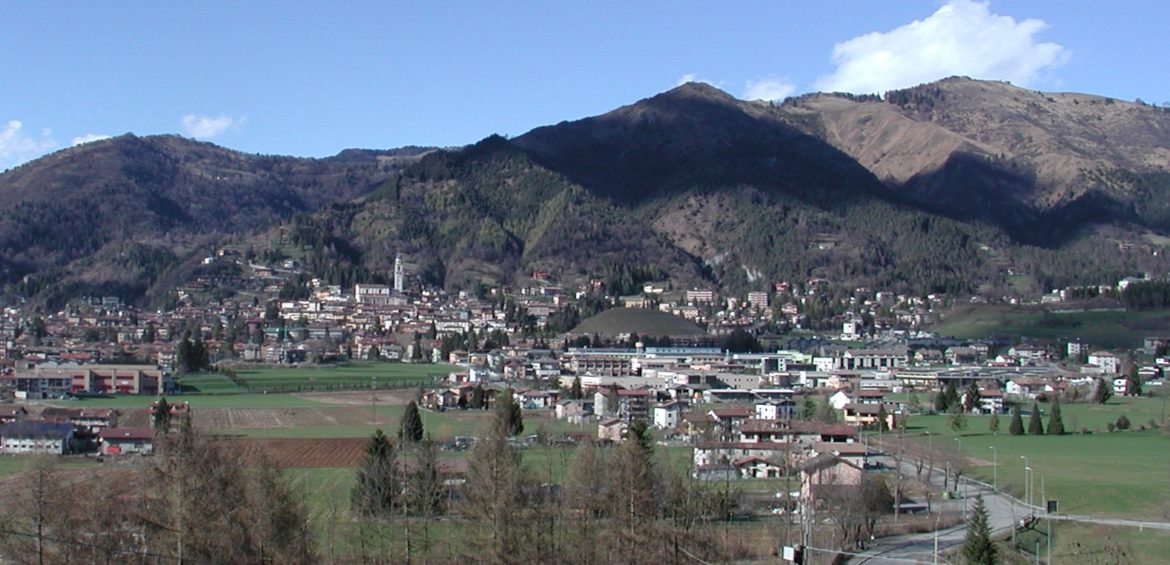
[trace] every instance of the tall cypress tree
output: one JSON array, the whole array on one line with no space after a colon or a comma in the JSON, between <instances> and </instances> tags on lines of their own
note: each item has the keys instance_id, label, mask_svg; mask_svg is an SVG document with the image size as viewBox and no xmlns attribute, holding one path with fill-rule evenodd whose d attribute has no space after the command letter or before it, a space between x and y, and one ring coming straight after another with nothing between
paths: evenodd
<instances>
[{"instance_id":1,"label":"tall cypress tree","mask_svg":"<svg viewBox=\"0 0 1170 565\"><path fill-rule=\"evenodd\" d=\"M1043 425L1040 418L1040 411L1037 403L1034 402L1033 404L1028 426L1028 433L1031 435L1043 435L1044 433Z\"/></svg>"},{"instance_id":2,"label":"tall cypress tree","mask_svg":"<svg viewBox=\"0 0 1170 565\"><path fill-rule=\"evenodd\" d=\"M1020 408L1018 404L1014 404L1011 413L1011 419L1009 427L1009 433L1012 435L1024 435L1024 430Z\"/></svg>"},{"instance_id":3,"label":"tall cypress tree","mask_svg":"<svg viewBox=\"0 0 1170 565\"><path fill-rule=\"evenodd\" d=\"M399 430L399 438L403 441L409 443L418 443L423 439L424 433L423 424L416 401L411 400L406 406Z\"/></svg>"},{"instance_id":4,"label":"tall cypress tree","mask_svg":"<svg viewBox=\"0 0 1170 565\"><path fill-rule=\"evenodd\" d=\"M966 388L963 398L963 411L967 413L972 413L977 411L981 407L980 398L980 391L978 386L974 380Z\"/></svg>"},{"instance_id":5,"label":"tall cypress tree","mask_svg":"<svg viewBox=\"0 0 1170 565\"><path fill-rule=\"evenodd\" d=\"M1062 422L1061 409L1059 399L1054 399L1050 414L1047 433L1050 435L1063 435L1065 432L1063 421Z\"/></svg>"}]
</instances>

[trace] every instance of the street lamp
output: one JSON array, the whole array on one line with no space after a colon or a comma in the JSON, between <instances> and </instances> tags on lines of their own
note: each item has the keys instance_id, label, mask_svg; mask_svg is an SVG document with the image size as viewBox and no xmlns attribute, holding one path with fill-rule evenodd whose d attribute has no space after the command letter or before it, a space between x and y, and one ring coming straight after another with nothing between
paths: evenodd
<instances>
[{"instance_id":1,"label":"street lamp","mask_svg":"<svg viewBox=\"0 0 1170 565\"><path fill-rule=\"evenodd\" d=\"M963 501L963 519L966 520L967 510L967 500L965 494L965 489L961 481L961 475L957 480L956 488L959 490L959 494ZM959 461L956 463L960 465L960 469L962 469L963 457L963 452L961 440L960 438L954 438L958 445L959 457Z\"/></svg>"},{"instance_id":2,"label":"street lamp","mask_svg":"<svg viewBox=\"0 0 1170 565\"><path fill-rule=\"evenodd\" d=\"M998 465L997 460L997 450L995 446L988 446L993 452L993 491L998 492L997 483L997 469Z\"/></svg>"},{"instance_id":3,"label":"street lamp","mask_svg":"<svg viewBox=\"0 0 1170 565\"><path fill-rule=\"evenodd\" d=\"M1030 470L1028 458L1022 455L1019 457L1024 460L1025 466L1025 501L1030 507L1030 501L1029 472Z\"/></svg>"},{"instance_id":4,"label":"street lamp","mask_svg":"<svg viewBox=\"0 0 1170 565\"><path fill-rule=\"evenodd\" d=\"M1029 466L1025 466L1026 476L1026 480L1028 484L1027 488L1029 493L1027 497L1027 502L1030 512L1032 509L1032 500L1033 494L1031 494L1032 477L1034 476L1033 469Z\"/></svg>"}]
</instances>

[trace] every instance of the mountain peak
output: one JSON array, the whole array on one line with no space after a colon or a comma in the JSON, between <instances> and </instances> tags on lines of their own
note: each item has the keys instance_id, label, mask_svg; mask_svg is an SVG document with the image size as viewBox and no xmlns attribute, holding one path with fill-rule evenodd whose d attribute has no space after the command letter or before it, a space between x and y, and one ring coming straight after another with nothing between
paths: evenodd
<instances>
[{"instance_id":1,"label":"mountain peak","mask_svg":"<svg viewBox=\"0 0 1170 565\"><path fill-rule=\"evenodd\" d=\"M736 99L729 94L710 84L705 82L692 81L680 85L659 95L672 98L698 98L711 100L732 101Z\"/></svg>"}]
</instances>

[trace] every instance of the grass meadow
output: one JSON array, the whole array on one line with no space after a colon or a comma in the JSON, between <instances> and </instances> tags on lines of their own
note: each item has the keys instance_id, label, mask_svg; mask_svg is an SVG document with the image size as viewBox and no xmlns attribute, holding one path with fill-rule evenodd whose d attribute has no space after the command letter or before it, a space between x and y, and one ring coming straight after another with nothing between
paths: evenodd
<instances>
[{"instance_id":1,"label":"grass meadow","mask_svg":"<svg viewBox=\"0 0 1170 565\"><path fill-rule=\"evenodd\" d=\"M363 362L354 362L336 366L319 366L243 369L235 371L237 384L252 392L264 391L283 392L317 391L412 387L430 383L445 377L457 367L444 364L418 364Z\"/></svg>"},{"instance_id":2,"label":"grass meadow","mask_svg":"<svg viewBox=\"0 0 1170 565\"><path fill-rule=\"evenodd\" d=\"M1010 416L1001 416L998 435L988 431L989 416L966 417L967 428L956 432L948 427L948 416L913 416L908 420L907 433L916 434L917 441L953 452L960 450L973 462L966 475L989 483L996 481L999 487L1023 496L1025 480L1025 456L1034 470L1033 486L1037 503L1045 496L1059 501L1061 512L1122 518L1170 521L1170 435L1160 429L1137 430L1139 426L1160 412L1161 402L1150 399L1120 399L1105 406L1089 405L1062 405L1062 415L1067 430L1074 418L1093 433L1071 433L1060 436L1013 436L1007 433ZM1126 413L1135 427L1128 432L1105 432L1104 423ZM1046 411L1043 420L1047 426Z\"/></svg>"},{"instance_id":3,"label":"grass meadow","mask_svg":"<svg viewBox=\"0 0 1170 565\"><path fill-rule=\"evenodd\" d=\"M1163 311L1134 312L1124 311L1096 311L1057 313L1036 308L991 306L963 306L945 315L942 322L931 329L940 335L964 338L983 338L999 336L1016 336L1065 340L1078 338L1087 343L1106 348L1141 347L1144 336L1165 334L1170 330L1170 317Z\"/></svg>"}]
</instances>

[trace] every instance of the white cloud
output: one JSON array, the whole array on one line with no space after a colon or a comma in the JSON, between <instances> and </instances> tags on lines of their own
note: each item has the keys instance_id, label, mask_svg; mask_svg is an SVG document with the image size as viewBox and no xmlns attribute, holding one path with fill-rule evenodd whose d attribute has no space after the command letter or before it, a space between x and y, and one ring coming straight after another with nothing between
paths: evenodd
<instances>
[{"instance_id":1,"label":"white cloud","mask_svg":"<svg viewBox=\"0 0 1170 565\"><path fill-rule=\"evenodd\" d=\"M71 145L74 146L101 140L108 139L112 136L104 134L87 133L81 136L75 137L71 140Z\"/></svg>"},{"instance_id":2,"label":"white cloud","mask_svg":"<svg viewBox=\"0 0 1170 565\"><path fill-rule=\"evenodd\" d=\"M835 45L831 59L836 68L834 72L817 80L817 90L862 93L883 93L887 90L912 86L954 75L964 75L983 79L1004 80L1023 85L1031 84L1043 70L1065 63L1070 55L1068 50L1056 43L1038 43L1035 36L1048 26L1038 18L1018 21L1011 17L992 14L987 3L968 0L950 0L932 15L886 32L869 33Z\"/></svg>"},{"instance_id":3,"label":"white cloud","mask_svg":"<svg viewBox=\"0 0 1170 565\"><path fill-rule=\"evenodd\" d=\"M57 143L50 137L52 131L44 130L39 138L22 133L23 123L18 120L10 120L0 131L0 169L6 168L20 164L40 156L57 147Z\"/></svg>"},{"instance_id":4,"label":"white cloud","mask_svg":"<svg viewBox=\"0 0 1170 565\"><path fill-rule=\"evenodd\" d=\"M746 100L766 100L770 101L781 100L790 96L796 91L796 86L789 81L785 79L774 77L769 77L756 80L750 80L745 83L745 89L742 98Z\"/></svg>"},{"instance_id":5,"label":"white cloud","mask_svg":"<svg viewBox=\"0 0 1170 565\"><path fill-rule=\"evenodd\" d=\"M199 139L211 139L232 128L237 128L244 123L245 119L241 118L236 119L223 115L216 117L202 116L187 114L182 117L181 124L184 131L188 136Z\"/></svg>"}]
</instances>

